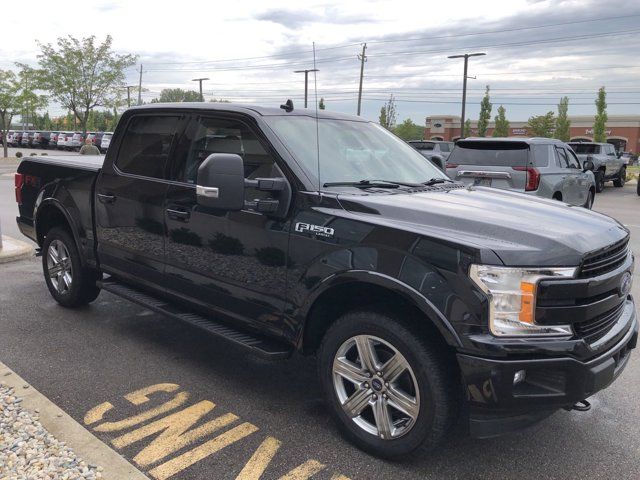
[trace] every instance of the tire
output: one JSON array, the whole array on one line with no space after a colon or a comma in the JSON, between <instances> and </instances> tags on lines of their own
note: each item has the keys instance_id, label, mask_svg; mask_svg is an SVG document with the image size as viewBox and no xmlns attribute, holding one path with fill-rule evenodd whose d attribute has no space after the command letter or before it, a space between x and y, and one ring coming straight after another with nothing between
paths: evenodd
<instances>
[{"instance_id":1,"label":"tire","mask_svg":"<svg viewBox=\"0 0 640 480\"><path fill-rule=\"evenodd\" d=\"M48 289L53 298L62 306L72 308L88 304L97 298L100 292L96 282L102 278L100 272L81 266L81 259L74 239L66 229L55 227L47 232L42 250L43 272Z\"/></svg>"},{"instance_id":2,"label":"tire","mask_svg":"<svg viewBox=\"0 0 640 480\"><path fill-rule=\"evenodd\" d=\"M346 437L362 450L379 457L397 458L424 453L438 446L455 423L460 404L459 374L455 363L450 360L444 347L437 341L429 340L427 334L419 336L390 315L368 311L354 311L342 315L327 331L319 348L318 364L320 380L326 400ZM397 376L384 369L390 358L398 358L398 364L407 366ZM366 351L363 345L368 345L374 354L368 357L375 363L374 367L366 369L360 365L371 365L371 360L360 361L359 350ZM362 400L354 406L354 414L348 414L343 406L356 399ZM346 379L343 375L351 375L355 372L356 383ZM394 422L383 422L382 419L392 417ZM394 405L404 405L405 411L397 409ZM343 370L343 374L336 373L336 369ZM378 425L388 425L384 429Z\"/></svg>"},{"instance_id":3,"label":"tire","mask_svg":"<svg viewBox=\"0 0 640 480\"><path fill-rule=\"evenodd\" d=\"M595 174L595 178L596 190L597 193L601 193L604 189L604 182L605 184L604 177L604 173L602 170L598 170Z\"/></svg>"},{"instance_id":4,"label":"tire","mask_svg":"<svg viewBox=\"0 0 640 480\"><path fill-rule=\"evenodd\" d=\"M594 191L590 189L585 203L583 206L588 209L591 210L593 206L595 196L595 192Z\"/></svg>"},{"instance_id":5,"label":"tire","mask_svg":"<svg viewBox=\"0 0 640 480\"><path fill-rule=\"evenodd\" d=\"M619 172L618 176L613 182L614 186L618 188L624 187L624 185L626 181L626 167L622 167Z\"/></svg>"},{"instance_id":6,"label":"tire","mask_svg":"<svg viewBox=\"0 0 640 480\"><path fill-rule=\"evenodd\" d=\"M637 187L637 195L640 196L640 178L638 178Z\"/></svg>"}]
</instances>

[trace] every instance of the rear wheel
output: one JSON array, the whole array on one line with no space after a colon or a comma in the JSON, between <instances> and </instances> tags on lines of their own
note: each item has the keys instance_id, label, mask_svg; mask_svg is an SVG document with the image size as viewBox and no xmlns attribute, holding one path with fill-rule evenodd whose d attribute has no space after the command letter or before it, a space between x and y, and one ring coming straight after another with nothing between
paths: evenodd
<instances>
[{"instance_id":1,"label":"rear wheel","mask_svg":"<svg viewBox=\"0 0 640 480\"><path fill-rule=\"evenodd\" d=\"M604 180L604 171L600 170L599 170L595 173L595 177L596 191L597 193L601 193L604 189L604 185L605 181Z\"/></svg>"},{"instance_id":2,"label":"rear wheel","mask_svg":"<svg viewBox=\"0 0 640 480\"><path fill-rule=\"evenodd\" d=\"M357 311L345 314L330 327L323 340L319 353L319 373L325 396L346 436L360 448L379 457L396 458L433 449L442 441L454 422L459 402L456 388L458 373L448 362L444 349L436 342L417 335L391 316L374 312Z\"/></svg>"},{"instance_id":3,"label":"rear wheel","mask_svg":"<svg viewBox=\"0 0 640 480\"><path fill-rule=\"evenodd\" d=\"M618 176L614 181L614 186L619 188L623 187L626 181L626 167L622 167L619 172Z\"/></svg>"},{"instance_id":4,"label":"rear wheel","mask_svg":"<svg viewBox=\"0 0 640 480\"><path fill-rule=\"evenodd\" d=\"M80 256L74 240L68 231L62 228L57 227L47 231L42 251L43 270L47 286L54 299L61 305L67 307L75 307L87 304L96 299L100 292L100 288L95 284L102 276L96 271L82 266Z\"/></svg>"}]
</instances>

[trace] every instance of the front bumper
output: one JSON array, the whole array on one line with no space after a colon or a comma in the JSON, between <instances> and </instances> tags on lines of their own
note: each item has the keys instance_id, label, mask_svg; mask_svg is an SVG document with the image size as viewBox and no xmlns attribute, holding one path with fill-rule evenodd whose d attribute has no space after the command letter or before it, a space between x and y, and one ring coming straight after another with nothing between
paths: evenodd
<instances>
[{"instance_id":1,"label":"front bumper","mask_svg":"<svg viewBox=\"0 0 640 480\"><path fill-rule=\"evenodd\" d=\"M472 436L483 438L495 436L526 427L550 415L560 408L569 407L610 385L622 372L629 360L630 351L637 346L638 330L635 308L630 308L627 320L628 330L615 345L596 357L587 361L581 361L571 357L505 360L477 357L460 353L456 356L461 370L469 407L470 432ZM514 374L521 370L525 371L525 380L514 386Z\"/></svg>"}]
</instances>

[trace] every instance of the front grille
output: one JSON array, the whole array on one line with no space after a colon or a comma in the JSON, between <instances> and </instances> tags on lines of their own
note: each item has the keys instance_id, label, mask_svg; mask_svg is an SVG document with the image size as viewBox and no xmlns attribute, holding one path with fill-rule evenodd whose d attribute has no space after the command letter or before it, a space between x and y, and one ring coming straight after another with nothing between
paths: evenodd
<instances>
[{"instance_id":1,"label":"front grille","mask_svg":"<svg viewBox=\"0 0 640 480\"><path fill-rule=\"evenodd\" d=\"M587 255L583 260L579 275L581 278L598 276L608 272L614 270L624 263L628 254L628 244L629 238L625 239L604 249Z\"/></svg>"},{"instance_id":2,"label":"front grille","mask_svg":"<svg viewBox=\"0 0 640 480\"><path fill-rule=\"evenodd\" d=\"M584 322L575 323L574 326L575 331L578 337L583 338L587 343L592 344L604 337L615 324L619 318L625 306L625 302L622 302L621 304L599 316Z\"/></svg>"}]
</instances>

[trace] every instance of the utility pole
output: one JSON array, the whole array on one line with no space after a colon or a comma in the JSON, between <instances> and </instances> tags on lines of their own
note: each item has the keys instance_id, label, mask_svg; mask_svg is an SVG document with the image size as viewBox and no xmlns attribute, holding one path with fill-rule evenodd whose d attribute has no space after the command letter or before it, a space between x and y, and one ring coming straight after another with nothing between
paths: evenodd
<instances>
[{"instance_id":1,"label":"utility pole","mask_svg":"<svg viewBox=\"0 0 640 480\"><path fill-rule=\"evenodd\" d=\"M462 107L461 120L460 135L460 139L464 138L465 109L466 105L466 96L468 72L468 61L469 57L480 56L486 55L486 53L473 53L469 54L448 56L449 60L450 59L464 58L463 88L462 97Z\"/></svg>"},{"instance_id":2,"label":"utility pole","mask_svg":"<svg viewBox=\"0 0 640 480\"><path fill-rule=\"evenodd\" d=\"M202 86L202 82L205 80L209 80L209 78L203 78L205 77L201 78L192 79L192 81L198 81L199 83L199 87L200 101L203 102L204 102L203 91Z\"/></svg>"},{"instance_id":3,"label":"utility pole","mask_svg":"<svg viewBox=\"0 0 640 480\"><path fill-rule=\"evenodd\" d=\"M305 75L305 90L304 99L305 97L304 104L304 108L307 108L308 92L308 73L311 72L315 72L320 71L317 69L307 69L303 70L297 70L293 72L296 73L304 73Z\"/></svg>"},{"instance_id":4,"label":"utility pole","mask_svg":"<svg viewBox=\"0 0 640 480\"><path fill-rule=\"evenodd\" d=\"M140 68L139 76L138 95L138 105L142 105L141 90L142 92L142 78L143 70L143 66L141 63Z\"/></svg>"},{"instance_id":5,"label":"utility pole","mask_svg":"<svg viewBox=\"0 0 640 480\"><path fill-rule=\"evenodd\" d=\"M131 105L131 99L130 92L131 88L135 88L135 85L128 85L123 88L126 88L127 92L127 104L129 108Z\"/></svg>"},{"instance_id":6,"label":"utility pole","mask_svg":"<svg viewBox=\"0 0 640 480\"><path fill-rule=\"evenodd\" d=\"M357 116L360 116L361 110L361 103L362 95L363 83L364 63L366 62L367 58L365 54L367 46L365 42L362 49L362 53L356 57L361 61L360 71L359 88L358 94L357 111Z\"/></svg>"}]
</instances>

